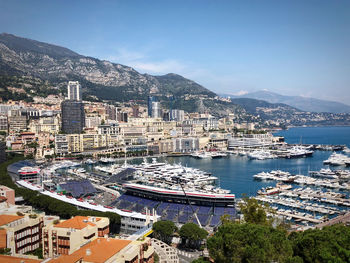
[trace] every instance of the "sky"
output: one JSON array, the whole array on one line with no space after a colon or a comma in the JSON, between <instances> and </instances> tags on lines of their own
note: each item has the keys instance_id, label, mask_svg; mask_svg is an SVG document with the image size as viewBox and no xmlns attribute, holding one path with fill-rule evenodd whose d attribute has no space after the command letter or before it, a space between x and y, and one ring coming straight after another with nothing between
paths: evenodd
<instances>
[{"instance_id":1,"label":"sky","mask_svg":"<svg viewBox=\"0 0 350 263\"><path fill-rule=\"evenodd\" d=\"M216 93L239 94L261 90L267 90L286 95L297 95L337 101L350 104L350 0L243 0L239 1L209 0L165 0L155 1L151 0L137 1L130 0L120 1L59 0L39 1L0 0L0 31L20 36L63 46L83 55L94 57L130 66L142 73L157 75L176 73L195 81Z\"/></svg>"}]
</instances>

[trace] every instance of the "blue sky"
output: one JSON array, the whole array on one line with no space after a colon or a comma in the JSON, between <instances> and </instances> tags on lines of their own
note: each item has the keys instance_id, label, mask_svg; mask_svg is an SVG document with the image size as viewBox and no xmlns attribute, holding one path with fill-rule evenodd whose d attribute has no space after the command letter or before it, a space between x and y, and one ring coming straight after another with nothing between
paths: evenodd
<instances>
[{"instance_id":1,"label":"blue sky","mask_svg":"<svg viewBox=\"0 0 350 263\"><path fill-rule=\"evenodd\" d=\"M219 0L155 1L150 0L138 1L127 0L123 1L34 1L0 0L0 31L55 44L69 48L81 54L108 60L130 66L143 73L158 75L171 72L180 74L195 81L216 92L234 94L265 89L287 95L300 95L339 101L350 104L350 1L332 0L291 0L223 1Z\"/></svg>"}]
</instances>

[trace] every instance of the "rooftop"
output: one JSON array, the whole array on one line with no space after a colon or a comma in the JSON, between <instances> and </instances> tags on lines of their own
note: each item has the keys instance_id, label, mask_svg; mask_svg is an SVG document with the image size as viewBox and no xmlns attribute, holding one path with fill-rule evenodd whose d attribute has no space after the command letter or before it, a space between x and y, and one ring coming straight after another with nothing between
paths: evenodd
<instances>
[{"instance_id":1,"label":"rooftop","mask_svg":"<svg viewBox=\"0 0 350 263\"><path fill-rule=\"evenodd\" d=\"M12 222L17 220L23 218L23 216L11 215L0 215L0 226L5 225Z\"/></svg>"},{"instance_id":2,"label":"rooftop","mask_svg":"<svg viewBox=\"0 0 350 263\"><path fill-rule=\"evenodd\" d=\"M91 221L91 217L80 216L76 216L72 218L59 223L55 225L55 227L62 228L69 228L78 229L80 230L88 226L88 225L93 226L95 226L95 224L90 221L89 222L89 218ZM100 219L101 218L96 218L96 221L99 221Z\"/></svg>"},{"instance_id":3,"label":"rooftop","mask_svg":"<svg viewBox=\"0 0 350 263\"><path fill-rule=\"evenodd\" d=\"M0 263L10 263L8 262L15 263L38 263L42 261L40 260L26 258L16 257L4 255L0 255Z\"/></svg>"},{"instance_id":4,"label":"rooftop","mask_svg":"<svg viewBox=\"0 0 350 263\"><path fill-rule=\"evenodd\" d=\"M87 262L102 263L109 259L131 243L132 241L128 240L124 240L105 238L99 238L84 246L70 255L63 255L56 259L49 261L49 263L58 263L75 262L82 258L83 262ZM88 249L90 253L86 253Z\"/></svg>"}]
</instances>

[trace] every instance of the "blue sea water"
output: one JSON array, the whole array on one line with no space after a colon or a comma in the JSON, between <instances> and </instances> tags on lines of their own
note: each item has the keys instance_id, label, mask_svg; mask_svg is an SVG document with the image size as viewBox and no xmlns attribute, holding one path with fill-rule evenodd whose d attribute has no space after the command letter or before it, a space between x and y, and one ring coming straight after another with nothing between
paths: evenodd
<instances>
[{"instance_id":1,"label":"blue sea water","mask_svg":"<svg viewBox=\"0 0 350 263\"><path fill-rule=\"evenodd\" d=\"M315 151L312 157L293 159L252 160L250 160L246 157L232 155L226 158L218 159L197 159L190 157L175 157L159 158L159 161L167 161L170 163L178 163L203 170L211 173L219 179L217 184L223 188L231 190L238 198L245 194L249 196L254 196L258 190L269 185L275 185L276 182L262 181L253 180L253 175L263 171L269 171L277 169L288 171L293 174L301 174L308 175L308 170L316 170L329 167L323 165L323 160L327 159L331 155L331 151ZM350 148L350 127L307 127L303 128L294 128L276 133L275 135L284 136L287 143L324 144L345 144Z\"/></svg>"}]
</instances>

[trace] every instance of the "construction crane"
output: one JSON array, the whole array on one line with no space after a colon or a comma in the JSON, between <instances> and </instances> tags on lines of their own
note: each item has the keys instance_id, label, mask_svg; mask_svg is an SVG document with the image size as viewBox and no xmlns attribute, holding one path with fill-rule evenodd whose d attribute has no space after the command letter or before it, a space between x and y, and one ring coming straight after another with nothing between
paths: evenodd
<instances>
[{"instance_id":1,"label":"construction crane","mask_svg":"<svg viewBox=\"0 0 350 263\"><path fill-rule=\"evenodd\" d=\"M189 199L186 193L180 180L180 178L177 178L178 183L181 187L182 190L189 205L198 224L200 228L203 228L200 222L196 213L193 208Z\"/></svg>"}]
</instances>

